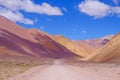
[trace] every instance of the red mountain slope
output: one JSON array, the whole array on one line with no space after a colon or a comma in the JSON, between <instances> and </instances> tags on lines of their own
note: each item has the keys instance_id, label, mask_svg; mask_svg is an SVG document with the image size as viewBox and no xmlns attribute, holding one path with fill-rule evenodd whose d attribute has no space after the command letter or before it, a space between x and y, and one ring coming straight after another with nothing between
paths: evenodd
<instances>
[{"instance_id":1,"label":"red mountain slope","mask_svg":"<svg viewBox=\"0 0 120 80\"><path fill-rule=\"evenodd\" d=\"M47 36L42 34L43 33L40 33L36 35L36 34L32 34L27 30L26 29L21 27L17 25L11 21L1 16L0 17L0 55L4 55L17 56L30 56L41 57L58 58L71 57L78 56L74 54L69 50L67 49L63 46L53 40ZM35 33L39 32L37 31L35 31ZM33 36L34 35L36 36Z\"/></svg>"}]
</instances>

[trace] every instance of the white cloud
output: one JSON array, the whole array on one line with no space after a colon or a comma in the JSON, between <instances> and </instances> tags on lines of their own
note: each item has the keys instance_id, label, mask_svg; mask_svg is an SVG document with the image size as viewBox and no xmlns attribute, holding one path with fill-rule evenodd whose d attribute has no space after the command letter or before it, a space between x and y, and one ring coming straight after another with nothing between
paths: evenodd
<instances>
[{"instance_id":1,"label":"white cloud","mask_svg":"<svg viewBox=\"0 0 120 80\"><path fill-rule=\"evenodd\" d=\"M113 7L112 10L112 12L117 14L120 15L120 7Z\"/></svg>"},{"instance_id":2,"label":"white cloud","mask_svg":"<svg viewBox=\"0 0 120 80\"><path fill-rule=\"evenodd\" d=\"M44 30L46 28L44 26L40 26L40 30Z\"/></svg>"},{"instance_id":3,"label":"white cloud","mask_svg":"<svg viewBox=\"0 0 120 80\"><path fill-rule=\"evenodd\" d=\"M110 6L103 3L97 0L85 0L87 1L83 1L83 2L79 4L79 10L82 12L88 14L86 15L95 16L93 17L97 18L103 17L109 14L110 12L109 13L110 9Z\"/></svg>"},{"instance_id":4,"label":"white cloud","mask_svg":"<svg viewBox=\"0 0 120 80\"><path fill-rule=\"evenodd\" d=\"M79 11L86 14L90 16L93 16L95 18L102 18L109 15L114 14L118 14L116 15L120 14L120 7L119 6L115 7L111 6L99 1L100 0L86 0L84 1L78 5L79 9Z\"/></svg>"},{"instance_id":5,"label":"white cloud","mask_svg":"<svg viewBox=\"0 0 120 80\"><path fill-rule=\"evenodd\" d=\"M64 7L61 9L66 12L68 12L68 10Z\"/></svg>"},{"instance_id":6,"label":"white cloud","mask_svg":"<svg viewBox=\"0 0 120 80\"><path fill-rule=\"evenodd\" d=\"M55 6L51 6L51 5L47 3L43 3L40 5L34 3L30 0L12 0L14 1L8 0L0 0L0 5L4 6L10 9L11 10L23 10L27 12L31 12L40 14L55 15L63 15L62 11L57 7Z\"/></svg>"},{"instance_id":7,"label":"white cloud","mask_svg":"<svg viewBox=\"0 0 120 80\"><path fill-rule=\"evenodd\" d=\"M87 32L88 31L85 30L81 31L81 34L86 34Z\"/></svg>"},{"instance_id":8,"label":"white cloud","mask_svg":"<svg viewBox=\"0 0 120 80\"><path fill-rule=\"evenodd\" d=\"M0 6L2 6L4 7L1 7L0 12L1 14L6 17L10 19L11 20L16 22L16 21L29 24L33 24L34 23L33 20L28 19L24 17L22 13L19 11L22 10L26 12L35 13L39 14L54 15L63 15L62 11L60 10L61 9L55 6L51 6L50 4L42 2L44 3L40 4L36 4L30 0L0 0ZM9 12L8 13L2 14L3 13L5 12ZM14 16L17 17L17 19L14 18ZM13 16L10 16L11 15ZM19 17L19 20L18 18Z\"/></svg>"},{"instance_id":9,"label":"white cloud","mask_svg":"<svg viewBox=\"0 0 120 80\"><path fill-rule=\"evenodd\" d=\"M34 24L34 21L26 18L19 12L17 11L12 11L2 7L0 7L0 15L1 15L9 19L14 22L18 21L19 22L26 24Z\"/></svg>"},{"instance_id":10,"label":"white cloud","mask_svg":"<svg viewBox=\"0 0 120 80\"><path fill-rule=\"evenodd\" d=\"M119 0L113 0L113 1L117 6L119 2Z\"/></svg>"}]
</instances>

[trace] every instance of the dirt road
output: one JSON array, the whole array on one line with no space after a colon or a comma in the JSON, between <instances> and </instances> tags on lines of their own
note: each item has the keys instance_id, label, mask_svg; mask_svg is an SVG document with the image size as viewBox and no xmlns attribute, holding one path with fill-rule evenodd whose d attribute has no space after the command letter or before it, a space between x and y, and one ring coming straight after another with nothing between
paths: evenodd
<instances>
[{"instance_id":1,"label":"dirt road","mask_svg":"<svg viewBox=\"0 0 120 80\"><path fill-rule=\"evenodd\" d=\"M113 68L101 67L101 69L96 67L92 68L90 67L91 68L87 67L83 68L74 66L66 65L61 64L59 61L55 60L53 65L45 66L47 65L42 66L38 66L31 69L22 74L20 74L16 76L15 77L10 79L11 80L120 80L120 76L118 72L120 72L120 68L119 71L116 67L115 69ZM95 68L97 69L94 69Z\"/></svg>"}]
</instances>

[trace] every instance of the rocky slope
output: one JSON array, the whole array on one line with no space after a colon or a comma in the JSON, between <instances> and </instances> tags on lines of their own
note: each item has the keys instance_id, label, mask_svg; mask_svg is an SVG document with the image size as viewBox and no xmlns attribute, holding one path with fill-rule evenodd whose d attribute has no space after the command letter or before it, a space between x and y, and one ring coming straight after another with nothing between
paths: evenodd
<instances>
[{"instance_id":1,"label":"rocky slope","mask_svg":"<svg viewBox=\"0 0 120 80\"><path fill-rule=\"evenodd\" d=\"M90 55L86 58L82 59L84 60L89 61L104 62L106 61L113 62L120 62L120 33L118 34L111 39L107 44L104 44L106 45L102 47L96 51L91 55Z\"/></svg>"},{"instance_id":2,"label":"rocky slope","mask_svg":"<svg viewBox=\"0 0 120 80\"><path fill-rule=\"evenodd\" d=\"M95 49L97 49L104 46L113 36L116 36L114 35L107 35L109 36L105 36L100 38L87 40L83 40L75 41L79 44L84 44L91 47Z\"/></svg>"},{"instance_id":3,"label":"rocky slope","mask_svg":"<svg viewBox=\"0 0 120 80\"><path fill-rule=\"evenodd\" d=\"M76 55L66 48L53 40L47 36L42 33L36 35L36 33L39 31L34 30L30 31L24 28L19 26L7 19L1 16L0 17L0 55L15 56L28 56L41 57L58 58L71 57L76 56L78 55ZM35 35L37 36L34 36Z\"/></svg>"},{"instance_id":4,"label":"rocky slope","mask_svg":"<svg viewBox=\"0 0 120 80\"><path fill-rule=\"evenodd\" d=\"M26 29L5 18L1 16L0 17L0 56L25 56L36 57L55 58L71 58L75 57L75 58L87 61L93 61L102 62L106 61L117 62L119 61L120 63L120 33L117 35L116 36L112 35L106 36L98 39L88 40L83 40L75 41L66 38L60 35L51 35L33 28L34 29Z\"/></svg>"},{"instance_id":5,"label":"rocky slope","mask_svg":"<svg viewBox=\"0 0 120 80\"><path fill-rule=\"evenodd\" d=\"M68 49L72 51L74 53L80 56L84 57L88 56L89 53L86 51L86 47L82 47L80 44L80 46L74 43L73 41L66 38L60 35L55 35L52 39L56 41L67 48ZM84 44L84 46L85 46L85 45Z\"/></svg>"}]
</instances>

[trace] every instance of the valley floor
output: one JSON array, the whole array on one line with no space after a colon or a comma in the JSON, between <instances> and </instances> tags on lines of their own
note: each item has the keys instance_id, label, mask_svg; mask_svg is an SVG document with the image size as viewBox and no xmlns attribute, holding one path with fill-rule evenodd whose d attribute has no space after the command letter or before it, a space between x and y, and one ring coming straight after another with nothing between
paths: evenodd
<instances>
[{"instance_id":1,"label":"valley floor","mask_svg":"<svg viewBox=\"0 0 120 80\"><path fill-rule=\"evenodd\" d=\"M52 61L51 59L46 59L48 58L44 59L40 58L41 59L36 58L24 57L26 58L22 57L12 57L0 56L0 80L9 80L9 78L14 77L16 75L21 73L21 74L30 69L39 65L40 66L49 64L50 65Z\"/></svg>"},{"instance_id":2,"label":"valley floor","mask_svg":"<svg viewBox=\"0 0 120 80\"><path fill-rule=\"evenodd\" d=\"M54 60L53 63L53 64L38 66L32 68L28 70L21 74L15 76L8 80L120 80L120 66L119 64L105 63L86 63L82 62L76 63L78 62L70 64L64 63L58 60Z\"/></svg>"}]
</instances>

